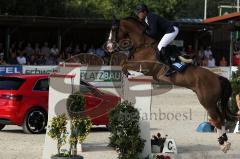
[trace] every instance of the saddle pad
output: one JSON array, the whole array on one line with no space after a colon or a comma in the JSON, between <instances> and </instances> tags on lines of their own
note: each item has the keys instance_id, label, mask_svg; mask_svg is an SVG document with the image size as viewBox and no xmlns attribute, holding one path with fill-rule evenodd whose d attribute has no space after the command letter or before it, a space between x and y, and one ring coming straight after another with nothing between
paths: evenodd
<instances>
[{"instance_id":1,"label":"saddle pad","mask_svg":"<svg viewBox=\"0 0 240 159\"><path fill-rule=\"evenodd\" d=\"M185 71L183 70L188 66L186 64L178 63L180 62L176 62L172 64L172 67L179 72Z\"/></svg>"}]
</instances>

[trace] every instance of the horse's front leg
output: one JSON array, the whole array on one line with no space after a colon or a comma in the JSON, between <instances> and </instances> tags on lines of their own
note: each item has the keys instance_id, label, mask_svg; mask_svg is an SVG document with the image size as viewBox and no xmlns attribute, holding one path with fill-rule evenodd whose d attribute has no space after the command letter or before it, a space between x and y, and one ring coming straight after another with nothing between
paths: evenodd
<instances>
[{"instance_id":1,"label":"horse's front leg","mask_svg":"<svg viewBox=\"0 0 240 159\"><path fill-rule=\"evenodd\" d=\"M122 71L125 76L127 77L131 74L128 72L128 67L127 63L126 63L122 65Z\"/></svg>"}]
</instances>

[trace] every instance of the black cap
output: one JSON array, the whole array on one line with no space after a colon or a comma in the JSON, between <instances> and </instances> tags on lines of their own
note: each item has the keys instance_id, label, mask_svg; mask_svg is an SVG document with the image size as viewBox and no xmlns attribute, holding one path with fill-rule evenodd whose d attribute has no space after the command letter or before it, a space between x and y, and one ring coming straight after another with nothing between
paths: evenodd
<instances>
[{"instance_id":1,"label":"black cap","mask_svg":"<svg viewBox=\"0 0 240 159\"><path fill-rule=\"evenodd\" d=\"M135 14L137 14L144 11L148 12L148 7L144 4L140 4L138 5L137 5L135 10Z\"/></svg>"}]
</instances>

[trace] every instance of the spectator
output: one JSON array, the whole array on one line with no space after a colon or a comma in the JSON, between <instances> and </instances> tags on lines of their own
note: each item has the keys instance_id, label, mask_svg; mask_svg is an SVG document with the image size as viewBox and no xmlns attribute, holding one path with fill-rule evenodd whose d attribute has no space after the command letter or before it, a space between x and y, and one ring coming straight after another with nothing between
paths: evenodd
<instances>
[{"instance_id":1,"label":"spectator","mask_svg":"<svg viewBox=\"0 0 240 159\"><path fill-rule=\"evenodd\" d=\"M81 51L79 45L77 44L74 50L73 54L76 55L80 53Z\"/></svg>"},{"instance_id":2,"label":"spectator","mask_svg":"<svg viewBox=\"0 0 240 159\"><path fill-rule=\"evenodd\" d=\"M59 50L56 46L56 44L54 44L50 50L50 52L53 56L57 57L59 54Z\"/></svg>"},{"instance_id":3,"label":"spectator","mask_svg":"<svg viewBox=\"0 0 240 159\"><path fill-rule=\"evenodd\" d=\"M240 54L240 49L238 45L234 45L233 49L233 53L234 55L239 54Z\"/></svg>"},{"instance_id":4,"label":"spectator","mask_svg":"<svg viewBox=\"0 0 240 159\"><path fill-rule=\"evenodd\" d=\"M15 52L11 52L10 56L10 60L9 58L8 63L14 65L18 64L16 53L16 50Z\"/></svg>"},{"instance_id":5,"label":"spectator","mask_svg":"<svg viewBox=\"0 0 240 159\"><path fill-rule=\"evenodd\" d=\"M41 49L41 54L45 56L46 57L48 57L50 53L50 48L48 46L48 42L44 42L44 45Z\"/></svg>"},{"instance_id":6,"label":"spectator","mask_svg":"<svg viewBox=\"0 0 240 159\"><path fill-rule=\"evenodd\" d=\"M65 52L66 54L70 53L71 55L73 51L72 44L70 44L66 47Z\"/></svg>"},{"instance_id":7,"label":"spectator","mask_svg":"<svg viewBox=\"0 0 240 159\"><path fill-rule=\"evenodd\" d=\"M5 65L6 63L4 59L4 53L2 53L4 52L0 53L0 63L1 65Z\"/></svg>"},{"instance_id":8,"label":"spectator","mask_svg":"<svg viewBox=\"0 0 240 159\"><path fill-rule=\"evenodd\" d=\"M60 64L58 63L64 62L64 53L60 53L57 59L57 63Z\"/></svg>"},{"instance_id":9,"label":"spectator","mask_svg":"<svg viewBox=\"0 0 240 159\"><path fill-rule=\"evenodd\" d=\"M0 42L0 57L3 58L4 58L4 51L5 53L3 46L2 42L1 44Z\"/></svg>"},{"instance_id":10,"label":"spectator","mask_svg":"<svg viewBox=\"0 0 240 159\"><path fill-rule=\"evenodd\" d=\"M46 61L44 55L39 55L36 61L37 65L45 65Z\"/></svg>"},{"instance_id":11,"label":"spectator","mask_svg":"<svg viewBox=\"0 0 240 159\"><path fill-rule=\"evenodd\" d=\"M215 65L216 67L215 60L212 55L210 55L208 61L208 67L215 67Z\"/></svg>"},{"instance_id":12,"label":"spectator","mask_svg":"<svg viewBox=\"0 0 240 159\"><path fill-rule=\"evenodd\" d=\"M31 55L28 62L26 63L29 65L37 65L36 58L36 56L35 55Z\"/></svg>"},{"instance_id":13,"label":"spectator","mask_svg":"<svg viewBox=\"0 0 240 159\"><path fill-rule=\"evenodd\" d=\"M187 53L185 54L192 55L194 52L192 46L193 45L188 45L185 51Z\"/></svg>"},{"instance_id":14,"label":"spectator","mask_svg":"<svg viewBox=\"0 0 240 159\"><path fill-rule=\"evenodd\" d=\"M96 55L100 57L104 57L105 55L105 51L100 47L96 49Z\"/></svg>"},{"instance_id":15,"label":"spectator","mask_svg":"<svg viewBox=\"0 0 240 159\"><path fill-rule=\"evenodd\" d=\"M233 57L233 65L238 66L240 65L240 54L234 54Z\"/></svg>"},{"instance_id":16,"label":"spectator","mask_svg":"<svg viewBox=\"0 0 240 159\"><path fill-rule=\"evenodd\" d=\"M225 58L226 57L222 57L219 63L220 66L227 66L227 62Z\"/></svg>"},{"instance_id":17,"label":"spectator","mask_svg":"<svg viewBox=\"0 0 240 159\"><path fill-rule=\"evenodd\" d=\"M237 48L235 49L240 50L240 39L238 38L236 42L234 44L234 48Z\"/></svg>"},{"instance_id":18,"label":"spectator","mask_svg":"<svg viewBox=\"0 0 240 159\"><path fill-rule=\"evenodd\" d=\"M46 57L46 61L45 64L48 65L57 65L57 60L53 55L49 55L47 59Z\"/></svg>"},{"instance_id":19,"label":"spectator","mask_svg":"<svg viewBox=\"0 0 240 159\"><path fill-rule=\"evenodd\" d=\"M208 58L204 57L204 59L202 61L201 65L206 67L207 65L208 67Z\"/></svg>"},{"instance_id":20,"label":"spectator","mask_svg":"<svg viewBox=\"0 0 240 159\"><path fill-rule=\"evenodd\" d=\"M20 52L18 58L17 56L17 60L18 64L23 65L25 65L27 62L26 58L23 54L23 52Z\"/></svg>"},{"instance_id":21,"label":"spectator","mask_svg":"<svg viewBox=\"0 0 240 159\"><path fill-rule=\"evenodd\" d=\"M209 59L211 54L212 56L213 54L211 50L211 47L209 45L209 48L208 46L206 50L204 50L204 56L208 58Z\"/></svg>"},{"instance_id":22,"label":"spectator","mask_svg":"<svg viewBox=\"0 0 240 159\"><path fill-rule=\"evenodd\" d=\"M205 48L201 47L200 48L198 51L198 56L199 60L203 60L204 58L204 49Z\"/></svg>"},{"instance_id":23,"label":"spectator","mask_svg":"<svg viewBox=\"0 0 240 159\"><path fill-rule=\"evenodd\" d=\"M237 113L238 116L240 116L240 93L236 95L236 103L238 107L239 111Z\"/></svg>"},{"instance_id":24,"label":"spectator","mask_svg":"<svg viewBox=\"0 0 240 159\"><path fill-rule=\"evenodd\" d=\"M12 52L16 52L16 42L13 42L10 47L9 53L10 52L11 53Z\"/></svg>"},{"instance_id":25,"label":"spectator","mask_svg":"<svg viewBox=\"0 0 240 159\"><path fill-rule=\"evenodd\" d=\"M34 49L34 54L36 55L40 55L41 51L40 50L39 43L36 43Z\"/></svg>"},{"instance_id":26,"label":"spectator","mask_svg":"<svg viewBox=\"0 0 240 159\"><path fill-rule=\"evenodd\" d=\"M28 43L24 50L24 51L29 59L31 56L32 55L34 54L34 51L32 47L31 48L31 43Z\"/></svg>"},{"instance_id":27,"label":"spectator","mask_svg":"<svg viewBox=\"0 0 240 159\"><path fill-rule=\"evenodd\" d=\"M88 50L87 52L89 53L96 54L96 50L93 44L92 44Z\"/></svg>"},{"instance_id":28,"label":"spectator","mask_svg":"<svg viewBox=\"0 0 240 159\"><path fill-rule=\"evenodd\" d=\"M82 51L83 53L87 53L88 49L87 48L87 44L85 42L82 47Z\"/></svg>"},{"instance_id":29,"label":"spectator","mask_svg":"<svg viewBox=\"0 0 240 159\"><path fill-rule=\"evenodd\" d=\"M17 48L16 48L18 52L22 52L24 50L23 43L25 42L21 41L20 41L17 46Z\"/></svg>"}]
</instances>

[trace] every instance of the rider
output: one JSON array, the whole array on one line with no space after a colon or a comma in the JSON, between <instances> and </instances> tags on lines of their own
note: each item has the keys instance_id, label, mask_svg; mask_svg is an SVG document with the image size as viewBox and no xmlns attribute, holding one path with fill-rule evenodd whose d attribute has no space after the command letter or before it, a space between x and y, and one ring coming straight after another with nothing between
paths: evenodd
<instances>
[{"instance_id":1,"label":"rider","mask_svg":"<svg viewBox=\"0 0 240 159\"><path fill-rule=\"evenodd\" d=\"M170 57L170 55L165 51L166 46L172 42L178 34L179 30L177 26L176 26L171 22L162 17L150 12L149 12L148 8L145 4L141 4L136 7L136 11L135 12L138 17L140 20L145 22L146 26L146 28L145 33L151 37L155 39L160 39L158 38L162 36L162 37L159 43L158 42L158 47L156 55L157 58L160 62L160 60L169 66L170 66L170 68L169 73L173 71L171 67L172 63L173 62L177 60L177 55L173 56L175 57Z\"/></svg>"}]
</instances>

